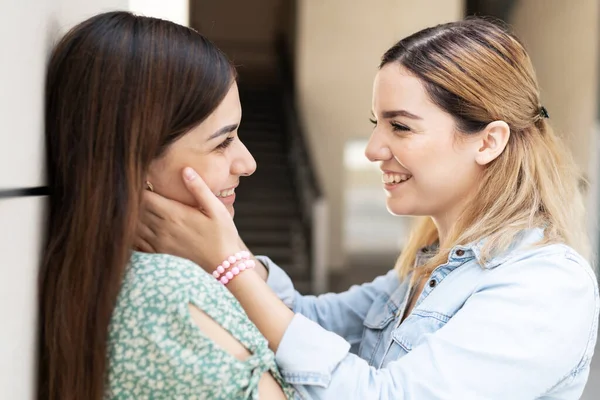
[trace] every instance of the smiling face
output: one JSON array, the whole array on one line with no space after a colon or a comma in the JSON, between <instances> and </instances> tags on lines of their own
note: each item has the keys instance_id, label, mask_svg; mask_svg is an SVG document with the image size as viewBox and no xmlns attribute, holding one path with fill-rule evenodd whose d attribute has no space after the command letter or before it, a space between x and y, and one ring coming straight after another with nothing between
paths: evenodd
<instances>
[{"instance_id":1,"label":"smiling face","mask_svg":"<svg viewBox=\"0 0 600 400\"><path fill-rule=\"evenodd\" d=\"M197 208L195 200L185 187L182 180L182 170L186 167L191 167L196 170L212 191L226 206L232 215L234 214L235 190L239 183L239 177L251 175L256 170L256 162L239 138L237 132L242 114L237 84L234 83L220 105L200 124L169 146L165 153L150 165L147 180L153 185L154 191L166 197Z\"/></svg>"},{"instance_id":2,"label":"smiling face","mask_svg":"<svg viewBox=\"0 0 600 400\"><path fill-rule=\"evenodd\" d=\"M366 150L366 155L371 161L380 163L388 211L396 215L427 215L435 218L454 219L459 215L465 203L476 189L482 166L477 162L479 135L467 138L457 136L454 119L430 100L421 81L398 63L391 63L380 69L375 79L373 93L373 110L375 127Z\"/></svg>"}]
</instances>

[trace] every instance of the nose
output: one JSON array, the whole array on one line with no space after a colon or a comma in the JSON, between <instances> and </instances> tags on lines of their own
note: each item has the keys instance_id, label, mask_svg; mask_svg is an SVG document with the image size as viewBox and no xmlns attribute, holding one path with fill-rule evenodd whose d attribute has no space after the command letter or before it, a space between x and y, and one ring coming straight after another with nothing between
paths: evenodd
<instances>
[{"instance_id":1,"label":"nose","mask_svg":"<svg viewBox=\"0 0 600 400\"><path fill-rule=\"evenodd\" d=\"M231 169L231 174L239 176L249 176L253 174L256 170L257 166L255 159L244 144L240 142L241 146L240 153L235 159L232 164Z\"/></svg>"},{"instance_id":2,"label":"nose","mask_svg":"<svg viewBox=\"0 0 600 400\"><path fill-rule=\"evenodd\" d=\"M384 139L382 133L378 132L378 128L375 128L372 133L366 148L365 153L366 157L372 162L384 161L388 160L392 158L392 153Z\"/></svg>"}]
</instances>

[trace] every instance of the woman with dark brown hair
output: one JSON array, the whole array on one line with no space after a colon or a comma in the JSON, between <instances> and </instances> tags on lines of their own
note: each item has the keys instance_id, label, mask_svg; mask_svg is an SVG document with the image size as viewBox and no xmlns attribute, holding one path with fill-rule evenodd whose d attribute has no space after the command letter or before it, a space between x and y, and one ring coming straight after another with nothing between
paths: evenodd
<instances>
[{"instance_id":1,"label":"woman with dark brown hair","mask_svg":"<svg viewBox=\"0 0 600 400\"><path fill-rule=\"evenodd\" d=\"M266 341L223 285L190 261L166 254L151 254L133 251L134 236L143 191L147 188L193 208L198 205L178 178L183 166L193 165L232 215L238 178L254 173L255 161L236 135L241 117L235 70L223 53L199 33L171 22L114 11L90 18L72 29L54 48L49 62L46 93L46 135L48 180L51 190L47 236L41 273L41 347L39 398L56 400L118 398L167 398L253 399L260 398L283 399L292 395L282 381Z\"/></svg>"}]
</instances>

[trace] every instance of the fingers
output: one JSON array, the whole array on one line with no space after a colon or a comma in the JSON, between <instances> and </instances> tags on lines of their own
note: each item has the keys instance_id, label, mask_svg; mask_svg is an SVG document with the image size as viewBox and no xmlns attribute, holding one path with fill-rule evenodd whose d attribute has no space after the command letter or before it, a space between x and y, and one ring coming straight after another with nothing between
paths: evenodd
<instances>
[{"instance_id":1,"label":"fingers","mask_svg":"<svg viewBox=\"0 0 600 400\"><path fill-rule=\"evenodd\" d=\"M135 236L133 242L134 248L138 249L137 250L149 253L156 253L157 251L156 247L151 244L156 241L156 237L154 235L151 230L144 225L140 223L138 223Z\"/></svg>"},{"instance_id":2,"label":"fingers","mask_svg":"<svg viewBox=\"0 0 600 400\"><path fill-rule=\"evenodd\" d=\"M142 201L141 214L148 218L152 217L164 220L169 214L169 208L173 207L172 203L177 203L158 194L150 191L144 191L142 197Z\"/></svg>"},{"instance_id":3,"label":"fingers","mask_svg":"<svg viewBox=\"0 0 600 400\"><path fill-rule=\"evenodd\" d=\"M157 248L151 243L158 243L158 238L155 232L142 220L138 220L134 240L134 247L144 252L153 253L157 252Z\"/></svg>"},{"instance_id":4,"label":"fingers","mask_svg":"<svg viewBox=\"0 0 600 400\"><path fill-rule=\"evenodd\" d=\"M139 210L138 220L145 224L149 226L155 226L167 220L169 215L166 210L162 213L158 210L161 206L151 205L152 199L148 200L144 199ZM143 195L146 196L146 194Z\"/></svg>"},{"instance_id":5,"label":"fingers","mask_svg":"<svg viewBox=\"0 0 600 400\"><path fill-rule=\"evenodd\" d=\"M204 212L213 216L216 209L215 207L224 207L223 205L216 197L208 187L202 178L190 167L187 167L182 171L184 184L196 201L200 209Z\"/></svg>"},{"instance_id":6,"label":"fingers","mask_svg":"<svg viewBox=\"0 0 600 400\"><path fill-rule=\"evenodd\" d=\"M149 253L157 253L157 252L149 243L138 237L137 237L135 241L134 242L134 248L139 251Z\"/></svg>"},{"instance_id":7,"label":"fingers","mask_svg":"<svg viewBox=\"0 0 600 400\"><path fill-rule=\"evenodd\" d=\"M138 221L136 231L136 235L147 242L151 243L157 240L159 236L156 231L152 226L148 224L143 221Z\"/></svg>"}]
</instances>

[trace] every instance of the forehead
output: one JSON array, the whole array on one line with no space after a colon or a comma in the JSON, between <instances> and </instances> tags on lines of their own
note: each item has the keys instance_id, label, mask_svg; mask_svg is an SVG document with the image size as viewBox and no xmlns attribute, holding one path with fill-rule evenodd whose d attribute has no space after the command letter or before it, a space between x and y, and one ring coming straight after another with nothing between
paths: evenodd
<instances>
[{"instance_id":1,"label":"forehead","mask_svg":"<svg viewBox=\"0 0 600 400\"><path fill-rule=\"evenodd\" d=\"M231 86L228 92L220 104L206 120L208 122L220 123L224 120L228 120L230 122L236 122L235 119L239 120L242 112L237 84L234 82Z\"/></svg>"},{"instance_id":2,"label":"forehead","mask_svg":"<svg viewBox=\"0 0 600 400\"><path fill-rule=\"evenodd\" d=\"M222 101L212 113L203 121L177 141L186 145L192 143L204 143L206 139L225 126L239 124L241 119L241 108L237 84L233 83L228 92Z\"/></svg>"},{"instance_id":3,"label":"forehead","mask_svg":"<svg viewBox=\"0 0 600 400\"><path fill-rule=\"evenodd\" d=\"M424 87L420 80L398 63L390 63L379 70L375 78L373 90L373 109L377 111L384 111L404 109L415 113L424 107L433 106L427 95Z\"/></svg>"}]
</instances>

